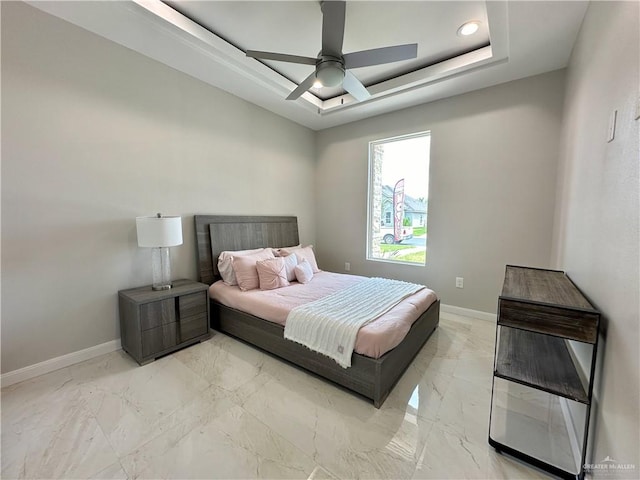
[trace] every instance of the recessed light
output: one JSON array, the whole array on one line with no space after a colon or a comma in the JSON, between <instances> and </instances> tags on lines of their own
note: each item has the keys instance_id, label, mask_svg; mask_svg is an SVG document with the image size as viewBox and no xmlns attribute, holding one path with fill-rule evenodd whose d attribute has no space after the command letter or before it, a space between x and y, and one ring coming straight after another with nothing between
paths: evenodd
<instances>
[{"instance_id":1,"label":"recessed light","mask_svg":"<svg viewBox=\"0 0 640 480\"><path fill-rule=\"evenodd\" d=\"M457 32L458 35L463 36L468 36L473 34L477 32L479 28L480 22L478 21L469 21L460 26Z\"/></svg>"}]
</instances>

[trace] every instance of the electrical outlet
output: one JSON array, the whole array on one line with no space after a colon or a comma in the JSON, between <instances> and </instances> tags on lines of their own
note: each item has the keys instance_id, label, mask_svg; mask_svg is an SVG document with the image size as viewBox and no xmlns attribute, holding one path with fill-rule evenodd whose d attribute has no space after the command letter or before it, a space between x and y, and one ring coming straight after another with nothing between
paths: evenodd
<instances>
[{"instance_id":1,"label":"electrical outlet","mask_svg":"<svg viewBox=\"0 0 640 480\"><path fill-rule=\"evenodd\" d=\"M456 288L460 288L460 289L464 288L463 285L464 280L463 277L456 277Z\"/></svg>"},{"instance_id":2,"label":"electrical outlet","mask_svg":"<svg viewBox=\"0 0 640 480\"><path fill-rule=\"evenodd\" d=\"M350 262L345 262L345 268L344 266L346 272L350 271Z\"/></svg>"}]
</instances>

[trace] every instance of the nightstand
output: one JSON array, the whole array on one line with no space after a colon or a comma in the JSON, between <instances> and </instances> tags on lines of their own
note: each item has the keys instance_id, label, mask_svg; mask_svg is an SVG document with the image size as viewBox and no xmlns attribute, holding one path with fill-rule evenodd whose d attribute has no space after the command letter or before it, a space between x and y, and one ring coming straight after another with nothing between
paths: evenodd
<instances>
[{"instance_id":1,"label":"nightstand","mask_svg":"<svg viewBox=\"0 0 640 480\"><path fill-rule=\"evenodd\" d=\"M210 337L208 324L209 314L208 285L189 280L175 280L171 289L155 291L149 286L119 291L119 302L121 337L122 348L128 353L141 365L148 363L162 356Z\"/></svg>"}]
</instances>

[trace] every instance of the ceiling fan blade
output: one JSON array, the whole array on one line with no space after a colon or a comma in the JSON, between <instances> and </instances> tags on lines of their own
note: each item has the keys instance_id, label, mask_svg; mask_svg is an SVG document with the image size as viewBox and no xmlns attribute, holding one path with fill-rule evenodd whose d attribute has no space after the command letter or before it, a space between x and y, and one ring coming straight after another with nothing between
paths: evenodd
<instances>
[{"instance_id":1,"label":"ceiling fan blade","mask_svg":"<svg viewBox=\"0 0 640 480\"><path fill-rule=\"evenodd\" d=\"M356 68L383 64L417 58L417 44L413 44L409 44L392 46L367 50L350 53L344 55L345 68Z\"/></svg>"},{"instance_id":2,"label":"ceiling fan blade","mask_svg":"<svg viewBox=\"0 0 640 480\"><path fill-rule=\"evenodd\" d=\"M367 99L371 96L367 89L364 86L350 71L346 71L342 86L346 91L359 101L363 101Z\"/></svg>"},{"instance_id":3,"label":"ceiling fan blade","mask_svg":"<svg viewBox=\"0 0 640 480\"><path fill-rule=\"evenodd\" d=\"M307 57L285 54L269 52L250 50L246 50L246 56L259 59L281 61L285 62L301 64L316 65L316 58Z\"/></svg>"},{"instance_id":4,"label":"ceiling fan blade","mask_svg":"<svg viewBox=\"0 0 640 480\"><path fill-rule=\"evenodd\" d=\"M322 35L322 55L329 55L339 57L342 55L342 50L345 24L346 6L345 1L322 1L321 8L323 14Z\"/></svg>"},{"instance_id":5,"label":"ceiling fan blade","mask_svg":"<svg viewBox=\"0 0 640 480\"><path fill-rule=\"evenodd\" d=\"M303 82L299 84L297 88L290 93L286 98L288 100L295 100L298 98L310 88L311 88L316 78L315 71L307 77Z\"/></svg>"}]
</instances>

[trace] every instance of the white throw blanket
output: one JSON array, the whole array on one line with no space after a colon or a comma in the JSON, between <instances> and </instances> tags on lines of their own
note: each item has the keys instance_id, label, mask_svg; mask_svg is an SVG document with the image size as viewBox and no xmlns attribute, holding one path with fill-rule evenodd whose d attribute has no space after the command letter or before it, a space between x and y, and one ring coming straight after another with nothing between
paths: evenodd
<instances>
[{"instance_id":1,"label":"white throw blanket","mask_svg":"<svg viewBox=\"0 0 640 480\"><path fill-rule=\"evenodd\" d=\"M407 297L425 287L420 285L394 280L379 278L369 278L346 289L313 302L293 308L287 317L284 333L285 338L301 344L333 359L344 368L349 368L358 330L388 311Z\"/></svg>"}]
</instances>

